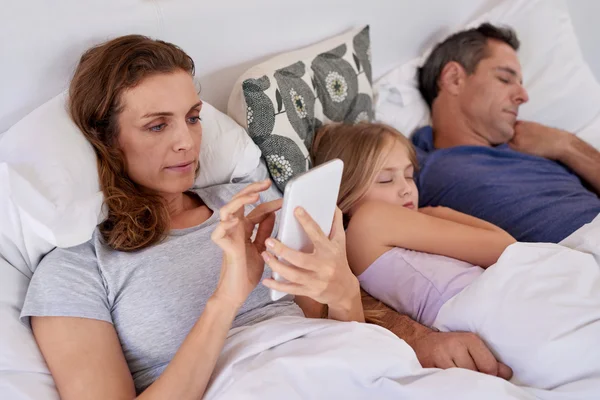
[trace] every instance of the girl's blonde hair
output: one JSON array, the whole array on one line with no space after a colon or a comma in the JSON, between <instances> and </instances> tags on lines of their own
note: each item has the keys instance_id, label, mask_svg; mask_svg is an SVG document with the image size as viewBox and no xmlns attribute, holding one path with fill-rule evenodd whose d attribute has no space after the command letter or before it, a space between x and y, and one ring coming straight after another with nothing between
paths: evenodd
<instances>
[{"instance_id":1,"label":"girl's blonde hair","mask_svg":"<svg viewBox=\"0 0 600 400\"><path fill-rule=\"evenodd\" d=\"M410 160L416 170L418 166L416 153L410 141L396 129L388 125L380 123L360 123L355 125L339 124L326 124L316 133L311 154L313 165L316 166L339 157L344 163L344 168L338 200L338 206L346 217L351 208L359 202L365 195L378 172L382 167L388 152L389 138L397 140L407 148Z\"/></svg>"}]
</instances>

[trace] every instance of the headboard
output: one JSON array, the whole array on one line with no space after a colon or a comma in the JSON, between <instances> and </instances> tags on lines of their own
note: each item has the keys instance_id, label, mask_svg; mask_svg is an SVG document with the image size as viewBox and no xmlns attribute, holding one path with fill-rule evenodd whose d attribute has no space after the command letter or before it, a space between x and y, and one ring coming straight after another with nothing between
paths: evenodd
<instances>
[{"instance_id":1,"label":"headboard","mask_svg":"<svg viewBox=\"0 0 600 400\"><path fill-rule=\"evenodd\" d=\"M191 55L197 65L197 75L202 85L202 97L224 111L228 96L237 77L250 66L278 52L308 45L360 24L370 23L375 79L394 66L415 56L425 47L441 37L450 29L501 1L497 0L428 0L424 1L390 0L359 1L355 0L306 0L299 2L276 0L235 0L213 1L173 0L57 0L3 1L0 34L0 133L4 131L35 108L66 88L73 70L81 53L90 46L115 36L130 33L140 33L176 43ZM593 16L600 14L600 4L594 0L568 0L586 59L600 78L600 54L593 43L599 30Z\"/></svg>"}]
</instances>

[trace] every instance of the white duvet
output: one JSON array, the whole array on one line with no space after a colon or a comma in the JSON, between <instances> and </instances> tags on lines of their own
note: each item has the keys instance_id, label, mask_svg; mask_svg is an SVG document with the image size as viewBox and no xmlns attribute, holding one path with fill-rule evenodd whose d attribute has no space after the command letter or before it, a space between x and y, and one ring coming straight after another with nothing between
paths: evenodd
<instances>
[{"instance_id":1,"label":"white duvet","mask_svg":"<svg viewBox=\"0 0 600 400\"><path fill-rule=\"evenodd\" d=\"M500 359L513 368L515 378L510 382L463 369L422 369L412 349L389 331L373 325L291 317L280 317L248 327L234 329L230 332L207 391L206 399L435 399L600 399L600 218L585 226L559 245L541 244L516 244L508 248L495 266L489 268L481 277L442 307L435 324L441 330L471 331L479 334ZM11 323L0 326L2 337L18 336L17 345L0 351L0 398L13 400L54 399L58 397L31 335L17 320L19 305L4 304L4 295L15 299L17 286L0 281L0 311L9 312L2 319ZM19 364L12 355L15 351L19 354L32 354L36 357L19 357Z\"/></svg>"},{"instance_id":2,"label":"white duvet","mask_svg":"<svg viewBox=\"0 0 600 400\"><path fill-rule=\"evenodd\" d=\"M290 317L280 317L249 327L236 329L231 332L219 360L205 399L258 399L262 400L301 399L465 399L535 399L532 395L504 380L463 369L438 370L421 368L413 351L407 344L385 329L372 325Z\"/></svg>"},{"instance_id":3,"label":"white duvet","mask_svg":"<svg viewBox=\"0 0 600 400\"><path fill-rule=\"evenodd\" d=\"M512 367L514 374L513 383L527 387L530 392L543 399L600 399L600 215L595 221L583 227L559 245L518 243L511 246L504 252L497 264L491 267L477 280L443 306L434 324L439 329L445 331L469 331L477 333L487 344L501 361Z\"/></svg>"},{"instance_id":4,"label":"white duvet","mask_svg":"<svg viewBox=\"0 0 600 400\"><path fill-rule=\"evenodd\" d=\"M421 368L412 349L388 331L373 325L286 317L278 318L231 332L217 366L212 382L206 395L207 399L424 399L600 399L600 216L592 223L583 227L559 245L518 243L509 247L495 266L489 268L480 278L451 300L441 309L435 324L440 330L469 331L479 334L501 361L513 367L514 377L510 382L462 369L437 370Z\"/></svg>"}]
</instances>

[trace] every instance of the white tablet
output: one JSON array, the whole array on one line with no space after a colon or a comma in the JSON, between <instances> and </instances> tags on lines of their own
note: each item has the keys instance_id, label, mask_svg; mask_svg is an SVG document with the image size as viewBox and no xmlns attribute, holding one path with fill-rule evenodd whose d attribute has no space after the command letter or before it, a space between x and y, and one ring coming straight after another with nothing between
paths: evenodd
<instances>
[{"instance_id":1,"label":"white tablet","mask_svg":"<svg viewBox=\"0 0 600 400\"><path fill-rule=\"evenodd\" d=\"M330 234L335 212L344 164L340 159L334 159L297 176L288 182L285 189L280 222L277 239L290 248L298 251L309 252L313 251L313 244L294 215L294 210L298 207L303 207L326 235ZM271 299L275 301L287 295L287 293L270 290ZM271 277L278 281L285 281L274 271Z\"/></svg>"}]
</instances>

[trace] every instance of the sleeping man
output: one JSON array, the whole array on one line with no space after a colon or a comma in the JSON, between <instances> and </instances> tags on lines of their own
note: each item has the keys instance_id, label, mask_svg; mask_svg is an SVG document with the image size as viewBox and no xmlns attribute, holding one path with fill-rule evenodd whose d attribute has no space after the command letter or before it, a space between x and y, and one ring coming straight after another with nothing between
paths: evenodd
<instances>
[{"instance_id":1,"label":"sleeping man","mask_svg":"<svg viewBox=\"0 0 600 400\"><path fill-rule=\"evenodd\" d=\"M420 154L421 171L418 177L418 186L421 197L420 206L445 206L490 222L504 229L520 242L547 242L558 243L585 224L591 222L600 212L600 153L571 133L530 122L518 121L519 106L529 100L523 84L520 65L516 52L520 46L517 37L512 30L484 24L479 27L452 35L436 47L419 71L419 90L431 109L433 126L422 128L414 134L413 141Z\"/></svg>"},{"instance_id":2,"label":"sleeping man","mask_svg":"<svg viewBox=\"0 0 600 400\"><path fill-rule=\"evenodd\" d=\"M445 206L496 224L521 242L559 242L584 225L595 219L600 212L600 153L570 133L530 122L518 121L518 108L529 99L523 86L521 68L516 52L520 43L512 30L485 24L477 28L457 33L438 44L419 71L420 91L432 110L432 126L417 131L413 138L419 156L420 170L417 180L421 206ZM481 339L472 333L454 332L436 332L390 309L366 295L364 301L365 309L382 309L382 324L412 346L423 366L444 368L457 367L473 369L507 378L511 375L510 370L496 360Z\"/></svg>"}]
</instances>

